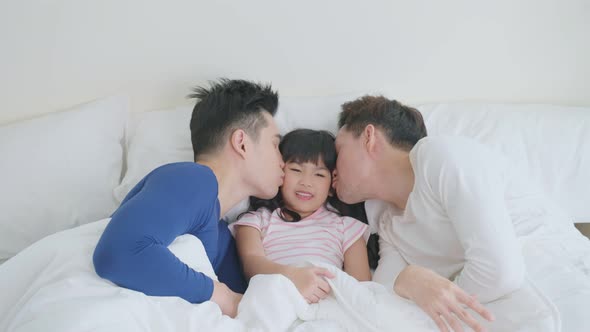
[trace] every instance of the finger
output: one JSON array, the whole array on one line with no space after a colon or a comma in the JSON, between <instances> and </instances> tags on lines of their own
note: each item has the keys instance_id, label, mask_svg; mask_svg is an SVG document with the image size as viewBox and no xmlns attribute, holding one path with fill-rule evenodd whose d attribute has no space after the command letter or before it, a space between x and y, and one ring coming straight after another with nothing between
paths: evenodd
<instances>
[{"instance_id":1,"label":"finger","mask_svg":"<svg viewBox=\"0 0 590 332\"><path fill-rule=\"evenodd\" d=\"M485 329L467 312L468 311L457 305L452 308L453 312L455 315L457 317L462 321L466 323L470 328L477 332L481 332Z\"/></svg>"},{"instance_id":2,"label":"finger","mask_svg":"<svg viewBox=\"0 0 590 332\"><path fill-rule=\"evenodd\" d=\"M323 299L327 297L328 295L327 293L320 288L317 288L314 293L319 299Z\"/></svg>"},{"instance_id":3,"label":"finger","mask_svg":"<svg viewBox=\"0 0 590 332\"><path fill-rule=\"evenodd\" d=\"M321 294L320 298L323 299L327 298L330 294L330 292L326 292L323 290L321 290Z\"/></svg>"},{"instance_id":4,"label":"finger","mask_svg":"<svg viewBox=\"0 0 590 332\"><path fill-rule=\"evenodd\" d=\"M451 313L449 312L443 315L443 316L446 321L450 326L453 330L455 332L464 332L464 331L458 319Z\"/></svg>"},{"instance_id":5,"label":"finger","mask_svg":"<svg viewBox=\"0 0 590 332\"><path fill-rule=\"evenodd\" d=\"M315 268L314 271L317 275L325 276L326 277L330 278L330 279L335 277L329 270L322 268Z\"/></svg>"},{"instance_id":6,"label":"finger","mask_svg":"<svg viewBox=\"0 0 590 332\"><path fill-rule=\"evenodd\" d=\"M473 296L469 296L461 291L457 296L458 300L480 315L480 316L489 321L495 320L494 315L487 309Z\"/></svg>"},{"instance_id":7,"label":"finger","mask_svg":"<svg viewBox=\"0 0 590 332\"><path fill-rule=\"evenodd\" d=\"M316 296L320 297L324 294L326 293L321 289L322 288L317 287L313 289L312 294L316 295Z\"/></svg>"},{"instance_id":8,"label":"finger","mask_svg":"<svg viewBox=\"0 0 590 332\"><path fill-rule=\"evenodd\" d=\"M446 324L440 315L436 313L432 314L429 314L430 316L435 322L437 326L441 332L449 332L449 331Z\"/></svg>"},{"instance_id":9,"label":"finger","mask_svg":"<svg viewBox=\"0 0 590 332\"><path fill-rule=\"evenodd\" d=\"M331 285L326 282L321 282L323 283L318 283L318 287L317 287L319 291L320 291L327 296L329 295L332 290L332 287L329 286Z\"/></svg>"},{"instance_id":10,"label":"finger","mask_svg":"<svg viewBox=\"0 0 590 332\"><path fill-rule=\"evenodd\" d=\"M311 303L318 303L320 299L319 298L319 297L314 294L313 293L310 297Z\"/></svg>"},{"instance_id":11,"label":"finger","mask_svg":"<svg viewBox=\"0 0 590 332\"><path fill-rule=\"evenodd\" d=\"M318 280L318 287L324 291L326 293L330 293L331 291L331 287L327 281L323 279L319 279L321 280Z\"/></svg>"}]
</instances>

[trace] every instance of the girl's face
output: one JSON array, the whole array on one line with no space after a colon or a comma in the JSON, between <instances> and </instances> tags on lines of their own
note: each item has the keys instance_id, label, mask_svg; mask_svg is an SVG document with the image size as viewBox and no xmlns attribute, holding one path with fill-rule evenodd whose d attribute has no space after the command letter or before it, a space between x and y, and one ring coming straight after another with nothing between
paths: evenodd
<instances>
[{"instance_id":1,"label":"girl's face","mask_svg":"<svg viewBox=\"0 0 590 332\"><path fill-rule=\"evenodd\" d=\"M324 204L328 196L331 186L331 174L321 159L317 164L309 162L301 163L290 162L286 163L284 169L285 175L283 184L281 188L281 193L284 201L287 208L299 214L302 219L312 214Z\"/></svg>"}]
</instances>

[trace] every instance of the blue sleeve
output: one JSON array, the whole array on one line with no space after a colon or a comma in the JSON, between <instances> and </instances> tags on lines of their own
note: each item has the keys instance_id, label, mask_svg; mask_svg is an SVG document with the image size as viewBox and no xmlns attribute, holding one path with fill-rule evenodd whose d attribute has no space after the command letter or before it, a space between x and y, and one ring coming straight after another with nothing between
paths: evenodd
<instances>
[{"instance_id":1,"label":"blue sleeve","mask_svg":"<svg viewBox=\"0 0 590 332\"><path fill-rule=\"evenodd\" d=\"M213 291L213 281L205 275L190 268L169 251L167 247L177 237L184 234L192 234L200 238L204 245L210 259L216 255L217 223L219 219L219 206L217 198L217 181L209 168L193 163L178 163L164 166L155 170L143 179L129 194L115 213L100 239L95 250L93 258L95 269L98 275L113 282L117 285L155 296L177 296L193 303L200 303L210 299Z\"/></svg>"},{"instance_id":2,"label":"blue sleeve","mask_svg":"<svg viewBox=\"0 0 590 332\"><path fill-rule=\"evenodd\" d=\"M212 264L219 281L227 285L232 291L243 294L246 292L247 284L243 271L243 267L237 251L236 243L231 233L225 220L221 220L218 224L218 253L217 260Z\"/></svg>"}]
</instances>

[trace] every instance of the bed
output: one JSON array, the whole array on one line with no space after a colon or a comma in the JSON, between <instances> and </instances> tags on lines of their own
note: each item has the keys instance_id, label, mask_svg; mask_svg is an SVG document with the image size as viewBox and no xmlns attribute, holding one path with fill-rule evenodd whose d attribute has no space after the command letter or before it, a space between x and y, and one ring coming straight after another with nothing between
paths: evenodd
<instances>
[{"instance_id":1,"label":"bed","mask_svg":"<svg viewBox=\"0 0 590 332\"><path fill-rule=\"evenodd\" d=\"M153 297L118 287L95 275L90 257L109 216L133 185L154 168L165 163L192 160L188 126L191 106L139 113L129 113L129 100L123 95L96 100L56 113L0 126L0 154L4 157L0 169L1 196L4 216L0 221L0 277L0 331L103 331L224 330L231 331L264 330L318 331L341 330L365 330L434 331L434 325L416 307L372 284L358 286L342 275L333 286L336 291L328 302L311 307L303 305L285 278L261 276L252 281L235 320L223 315L212 302L195 305L174 297ZM488 305L503 318L503 323L489 326L494 331L548 331L581 332L590 330L590 319L585 311L590 307L590 241L574 228L574 222L590 222L590 115L590 108L529 104L437 103L416 106L424 115L430 135L448 134L472 137L504 153L530 177L538 190L547 194L550 204L542 211L534 211L534 216L543 220L544 228L529 228L524 220L515 226L527 260L528 284L526 298L503 299ZM301 127L335 131L339 104L361 95L357 94L320 97L281 97L277 121L282 133ZM198 239L178 238L171 248L183 261L201 271L211 273ZM379 202L368 202L366 208L372 230L382 212ZM241 204L224 217L231 220L245 207Z\"/></svg>"}]
</instances>

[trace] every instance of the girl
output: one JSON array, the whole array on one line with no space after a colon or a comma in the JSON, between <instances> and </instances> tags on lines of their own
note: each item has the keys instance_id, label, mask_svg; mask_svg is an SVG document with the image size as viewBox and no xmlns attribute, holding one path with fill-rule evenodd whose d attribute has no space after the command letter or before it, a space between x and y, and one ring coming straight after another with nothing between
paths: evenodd
<instances>
[{"instance_id":1,"label":"girl","mask_svg":"<svg viewBox=\"0 0 590 332\"><path fill-rule=\"evenodd\" d=\"M236 238L239 253L243 263L245 275L249 278L257 274L283 274L291 280L309 303L314 303L327 296L331 288L323 277L334 277L325 269L314 267L297 267L306 260L318 261L336 266L360 281L369 281L371 277L368 262L366 245L367 225L351 217L342 217L334 207L344 205L331 195L332 185L332 177L336 164L336 153L333 135L326 131L300 129L288 133L282 140L279 147L285 163L285 175L283 184L277 196L271 200L251 199L251 210L230 226Z\"/></svg>"}]
</instances>

